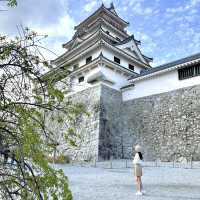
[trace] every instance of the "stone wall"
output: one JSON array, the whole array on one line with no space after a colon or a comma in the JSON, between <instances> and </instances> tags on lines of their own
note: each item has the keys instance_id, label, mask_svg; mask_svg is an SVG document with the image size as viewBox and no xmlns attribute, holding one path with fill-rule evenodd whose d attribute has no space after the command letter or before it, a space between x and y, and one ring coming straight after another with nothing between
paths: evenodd
<instances>
[{"instance_id":1,"label":"stone wall","mask_svg":"<svg viewBox=\"0 0 200 200\"><path fill-rule=\"evenodd\" d=\"M66 100L69 99L72 103L77 104L82 104L88 114L83 114L76 120L75 125L70 126L70 128L74 126L76 132L80 137L74 137L76 140L77 147L74 147L68 144L64 138L64 134L66 133L69 128L69 123L57 123L51 120L51 122L48 126L55 134L56 139L60 144L58 147L57 155L60 154L64 154L70 156L71 159L76 160L82 160L89 161L93 159L98 157L99 129L100 107L100 98L101 86L95 86L73 94L66 98ZM59 115L61 113L57 113ZM64 115L63 118L64 120Z\"/></svg>"},{"instance_id":2,"label":"stone wall","mask_svg":"<svg viewBox=\"0 0 200 200\"><path fill-rule=\"evenodd\" d=\"M76 93L76 94L71 96L71 97L74 103L75 102L80 103L84 105L86 110L89 114L89 116L85 115L82 118L79 123L78 123L76 128L80 133L82 137L82 142L77 152L77 159L82 160L91 160L97 157L98 157L98 153L99 133L99 127L100 107L100 98L101 86L95 86L97 87L92 87L80 92Z\"/></svg>"},{"instance_id":3,"label":"stone wall","mask_svg":"<svg viewBox=\"0 0 200 200\"><path fill-rule=\"evenodd\" d=\"M122 127L122 131L126 139L128 140L127 135L132 135L129 137L133 137L133 144L140 143L144 148L144 155L147 160L161 159L163 161L167 161L175 159L178 160L185 158L189 160L192 156L194 160L200 160L200 85L196 86L185 88L161 94L141 98L125 102L123 102L122 116L121 120L123 124ZM127 157L131 154L127 149L131 147L128 146L124 148L126 149Z\"/></svg>"},{"instance_id":4,"label":"stone wall","mask_svg":"<svg viewBox=\"0 0 200 200\"><path fill-rule=\"evenodd\" d=\"M122 130L120 121L121 119L121 111L122 99L121 92L110 88L102 84L101 89L100 110L100 121L99 142L99 160L103 159L118 158L122 157L122 151L120 151L120 150L122 146L122 141L123 133L120 131Z\"/></svg>"},{"instance_id":5,"label":"stone wall","mask_svg":"<svg viewBox=\"0 0 200 200\"><path fill-rule=\"evenodd\" d=\"M75 102L84 104L90 115L82 117L76 127L82 137L82 142L79 149L66 152L72 155L76 155L76 159L81 160L91 160L95 158L101 160L115 158L133 158L133 146L139 143L143 146L144 152L144 156L146 160L154 160L159 159L163 161L167 161L185 159L190 160L192 155L194 160L200 160L200 86L189 87L165 93L145 97L123 102L121 92L110 88L104 85L99 85L77 93L70 97Z\"/></svg>"}]
</instances>

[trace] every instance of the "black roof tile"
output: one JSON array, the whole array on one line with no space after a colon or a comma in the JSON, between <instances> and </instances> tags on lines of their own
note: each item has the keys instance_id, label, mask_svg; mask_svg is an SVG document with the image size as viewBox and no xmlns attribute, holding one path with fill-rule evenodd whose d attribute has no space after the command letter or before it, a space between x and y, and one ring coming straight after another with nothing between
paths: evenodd
<instances>
[{"instance_id":1,"label":"black roof tile","mask_svg":"<svg viewBox=\"0 0 200 200\"><path fill-rule=\"evenodd\" d=\"M177 65L184 64L184 63L192 61L200 58L200 53L198 53L193 55L177 60L155 67L144 70L141 71L141 73L135 76L135 75L130 77L129 80L144 76L150 74L160 71L170 68L171 68Z\"/></svg>"}]
</instances>

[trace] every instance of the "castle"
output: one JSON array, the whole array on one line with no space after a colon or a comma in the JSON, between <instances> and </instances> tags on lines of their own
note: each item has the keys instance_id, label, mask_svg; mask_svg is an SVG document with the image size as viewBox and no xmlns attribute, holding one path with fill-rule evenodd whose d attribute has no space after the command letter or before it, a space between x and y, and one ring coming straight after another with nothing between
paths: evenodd
<instances>
[{"instance_id":1,"label":"castle","mask_svg":"<svg viewBox=\"0 0 200 200\"><path fill-rule=\"evenodd\" d=\"M118 16L116 12L113 4L108 8L103 5L86 19L75 27L75 33L72 39L62 46L67 50L64 54L51 62L56 66L53 70L47 73L47 76L55 76L58 80L56 84L61 89L66 86L62 84L65 80L70 86L70 98L75 102L80 102L86 105L88 111L91 115L83 119L78 129L81 129L84 141L78 153L79 159L90 160L95 157L99 160L114 158L131 158L133 153L133 145L140 143L144 150L144 157L148 160L160 159L166 161L183 158L196 160L200 160L200 75L200 54L193 55L179 60L156 67L151 67L150 63L153 59L143 54L140 49L141 42L135 39L134 35L129 35L126 31L126 27L130 24Z\"/></svg>"}]
</instances>

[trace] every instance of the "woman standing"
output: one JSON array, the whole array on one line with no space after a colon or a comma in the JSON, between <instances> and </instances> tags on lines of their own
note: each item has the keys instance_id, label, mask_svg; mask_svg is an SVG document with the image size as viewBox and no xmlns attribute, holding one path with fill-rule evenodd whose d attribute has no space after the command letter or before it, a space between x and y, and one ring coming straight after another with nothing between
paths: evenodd
<instances>
[{"instance_id":1,"label":"woman standing","mask_svg":"<svg viewBox=\"0 0 200 200\"><path fill-rule=\"evenodd\" d=\"M142 171L142 163L143 157L141 151L142 149L140 145L136 145L135 148L136 154L135 154L133 162L134 166L134 174L136 178L136 184L137 190L136 195L143 195L144 193L142 185L142 179L141 181Z\"/></svg>"}]
</instances>

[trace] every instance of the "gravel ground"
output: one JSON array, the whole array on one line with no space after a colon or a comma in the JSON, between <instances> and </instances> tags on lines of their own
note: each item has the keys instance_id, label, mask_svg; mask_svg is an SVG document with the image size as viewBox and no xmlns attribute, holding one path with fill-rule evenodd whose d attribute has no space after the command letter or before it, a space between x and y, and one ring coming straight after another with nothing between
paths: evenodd
<instances>
[{"instance_id":1,"label":"gravel ground","mask_svg":"<svg viewBox=\"0 0 200 200\"><path fill-rule=\"evenodd\" d=\"M70 182L70 186L75 200L135 200L139 199L144 200L200 200L200 169L189 169L165 167L144 167L143 183L146 193L144 196L136 196L135 193L136 192L134 179L131 167L129 168L107 169L103 168L83 167L79 166L59 165L58 167L63 169L65 173L68 177Z\"/></svg>"}]
</instances>

